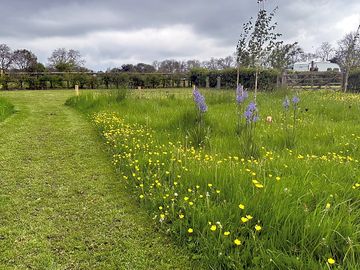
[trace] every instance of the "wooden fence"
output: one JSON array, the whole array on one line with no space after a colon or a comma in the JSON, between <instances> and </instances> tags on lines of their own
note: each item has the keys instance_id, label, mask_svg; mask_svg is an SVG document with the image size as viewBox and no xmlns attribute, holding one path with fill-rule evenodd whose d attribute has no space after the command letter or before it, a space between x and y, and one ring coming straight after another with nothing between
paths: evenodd
<instances>
[{"instance_id":1,"label":"wooden fence","mask_svg":"<svg viewBox=\"0 0 360 270\"><path fill-rule=\"evenodd\" d=\"M343 78L342 73L338 72L296 72L294 73L285 73L282 77L282 85L287 87L294 88L314 89L327 88L327 89L332 88L337 89L342 87Z\"/></svg>"}]
</instances>

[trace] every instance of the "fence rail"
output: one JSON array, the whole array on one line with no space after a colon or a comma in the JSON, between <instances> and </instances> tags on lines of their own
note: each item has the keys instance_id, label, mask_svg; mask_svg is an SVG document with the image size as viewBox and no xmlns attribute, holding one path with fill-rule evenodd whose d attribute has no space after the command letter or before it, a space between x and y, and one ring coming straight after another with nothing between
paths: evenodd
<instances>
[{"instance_id":1,"label":"fence rail","mask_svg":"<svg viewBox=\"0 0 360 270\"><path fill-rule=\"evenodd\" d=\"M338 72L298 72L294 73L287 73L283 75L282 80L282 85L293 88L307 88L305 89L312 88L338 88L342 86L343 78L342 73Z\"/></svg>"}]
</instances>

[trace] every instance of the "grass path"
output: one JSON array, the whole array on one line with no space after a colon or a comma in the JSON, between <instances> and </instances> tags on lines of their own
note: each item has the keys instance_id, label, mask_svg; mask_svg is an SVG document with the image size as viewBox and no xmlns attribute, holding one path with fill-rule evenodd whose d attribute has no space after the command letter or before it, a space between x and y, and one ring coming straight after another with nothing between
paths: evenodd
<instances>
[{"instance_id":1,"label":"grass path","mask_svg":"<svg viewBox=\"0 0 360 270\"><path fill-rule=\"evenodd\" d=\"M17 112L0 125L0 269L190 269L186 254L169 243L169 239L153 231L150 220L143 211L133 204L113 170L111 163L96 133L86 119L70 108L63 105L67 97L74 93L66 91L24 91L20 92L0 93L15 105Z\"/></svg>"}]
</instances>

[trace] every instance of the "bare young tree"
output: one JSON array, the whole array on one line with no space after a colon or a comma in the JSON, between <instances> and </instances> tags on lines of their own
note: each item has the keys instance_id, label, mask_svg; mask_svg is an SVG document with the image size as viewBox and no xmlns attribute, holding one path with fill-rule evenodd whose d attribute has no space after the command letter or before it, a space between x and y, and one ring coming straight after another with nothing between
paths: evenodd
<instances>
[{"instance_id":1,"label":"bare young tree","mask_svg":"<svg viewBox=\"0 0 360 270\"><path fill-rule=\"evenodd\" d=\"M207 61L203 61L202 66L210 70L218 70L218 63L217 58L216 60L213 56L211 59Z\"/></svg>"},{"instance_id":2,"label":"bare young tree","mask_svg":"<svg viewBox=\"0 0 360 270\"><path fill-rule=\"evenodd\" d=\"M33 71L36 67L37 61L37 57L31 51L24 49L20 49L22 50L18 50L14 51L13 56L13 66L17 69L23 71Z\"/></svg>"},{"instance_id":3,"label":"bare young tree","mask_svg":"<svg viewBox=\"0 0 360 270\"><path fill-rule=\"evenodd\" d=\"M359 25L356 32L346 34L344 38L338 42L338 48L336 51L335 59L334 59L336 63L338 63L342 70L343 74L343 83L342 87L344 92L347 92L349 74L352 69L360 66L360 44L359 40L360 36L360 25Z\"/></svg>"},{"instance_id":4,"label":"bare young tree","mask_svg":"<svg viewBox=\"0 0 360 270\"><path fill-rule=\"evenodd\" d=\"M234 58L232 56L228 56L224 58L221 58L217 59L217 65L219 69L224 69L232 67L234 62Z\"/></svg>"},{"instance_id":5,"label":"bare young tree","mask_svg":"<svg viewBox=\"0 0 360 270\"><path fill-rule=\"evenodd\" d=\"M5 44L0 44L0 69L5 71L6 70L9 68L12 62L12 54L11 50L9 46Z\"/></svg>"},{"instance_id":6,"label":"bare young tree","mask_svg":"<svg viewBox=\"0 0 360 270\"><path fill-rule=\"evenodd\" d=\"M258 86L258 76L260 67L266 66L267 60L273 49L284 42L276 40L282 35L275 32L277 24L273 22L273 20L277 7L269 14L264 7L264 0L258 0L259 10L254 24L251 19L243 25L243 31L240 36L237 46L237 55L238 71L241 63L247 63L247 65L256 68L255 77L254 98L256 103L257 90Z\"/></svg>"},{"instance_id":7,"label":"bare young tree","mask_svg":"<svg viewBox=\"0 0 360 270\"><path fill-rule=\"evenodd\" d=\"M190 70L194 68L200 68L201 66L201 64L199 60L191 59L193 60L189 60L186 62L187 66L187 70Z\"/></svg>"},{"instance_id":8,"label":"bare young tree","mask_svg":"<svg viewBox=\"0 0 360 270\"><path fill-rule=\"evenodd\" d=\"M236 48L236 54L237 74L237 85L239 85L240 67L242 65L249 65L249 50L248 45L250 37L251 32L253 28L253 21L252 23L253 18L250 18L249 22L244 23L242 27L242 31L239 38Z\"/></svg>"},{"instance_id":9,"label":"bare young tree","mask_svg":"<svg viewBox=\"0 0 360 270\"><path fill-rule=\"evenodd\" d=\"M316 56L322 59L322 61L327 61L334 57L335 50L329 42L323 42L320 46L316 51Z\"/></svg>"}]
</instances>

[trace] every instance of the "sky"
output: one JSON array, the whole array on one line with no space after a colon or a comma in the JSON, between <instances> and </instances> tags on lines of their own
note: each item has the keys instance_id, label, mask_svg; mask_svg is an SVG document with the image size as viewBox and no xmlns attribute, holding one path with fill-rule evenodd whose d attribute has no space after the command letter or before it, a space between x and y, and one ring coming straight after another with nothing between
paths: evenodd
<instances>
[{"instance_id":1,"label":"sky","mask_svg":"<svg viewBox=\"0 0 360 270\"><path fill-rule=\"evenodd\" d=\"M28 49L37 55L39 61L45 64L52 51L58 48L78 49L86 62L85 66L94 70L104 70L108 68L119 67L123 64L143 62L151 64L155 60L174 59L178 60L197 59L202 61L212 58L226 57L233 54L243 25L251 17L256 17L258 6L256 0L142 0L82 0L74 1L64 0L60 1L38 0L0 0L1 13L0 20L0 42L8 45L13 49ZM274 0L267 0L265 6L269 11L278 6L275 19L278 23L277 31L282 34L281 39L287 42L297 42L307 52L315 51L325 40L335 45L348 32L355 31L360 22L360 0L300 0L296 1Z\"/></svg>"}]
</instances>

